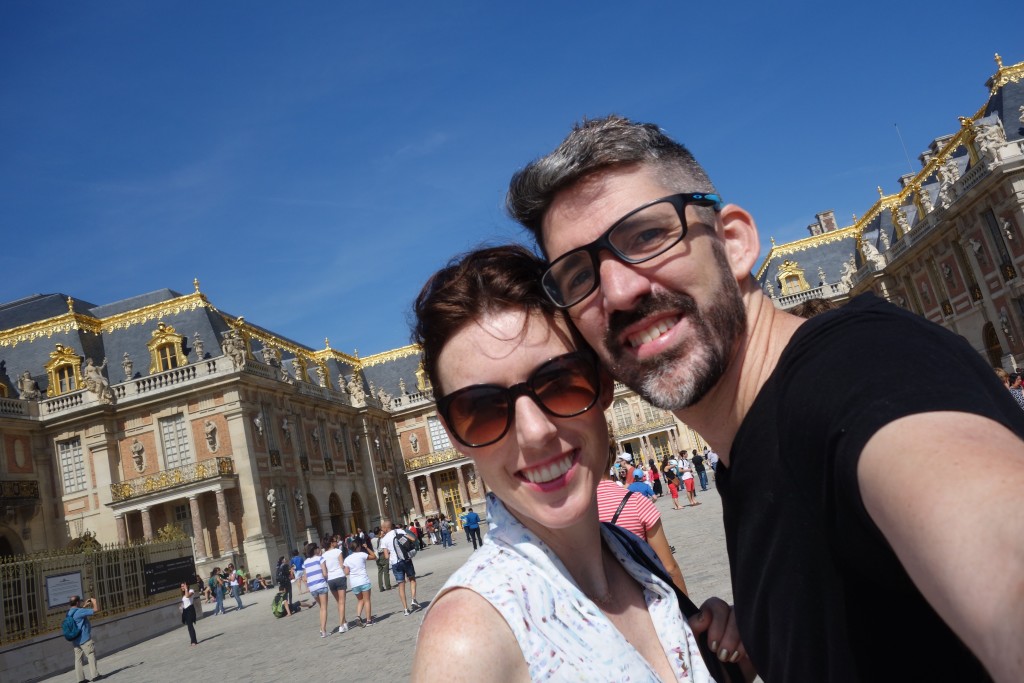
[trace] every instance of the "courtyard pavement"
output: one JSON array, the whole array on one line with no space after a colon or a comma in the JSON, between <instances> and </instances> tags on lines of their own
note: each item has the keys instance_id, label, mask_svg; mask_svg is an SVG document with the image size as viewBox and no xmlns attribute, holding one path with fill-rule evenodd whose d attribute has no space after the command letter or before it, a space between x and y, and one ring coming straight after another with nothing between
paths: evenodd
<instances>
[{"instance_id":1,"label":"courtyard pavement","mask_svg":"<svg viewBox=\"0 0 1024 683\"><path fill-rule=\"evenodd\" d=\"M274 618L270 605L276 591L261 591L241 596L246 609L211 618L212 605L203 605L207 616L195 624L200 644L191 648L185 626L116 653L105 652L102 641L97 642L98 669L112 683L160 683L176 681L211 681L218 682L299 680L306 676L371 677L377 680L408 681L418 627L422 620L422 611L404 617L397 589L380 593L373 583L372 604L378 623L366 628L353 627L356 601L350 594L347 604L350 631L320 639L318 609L305 609L290 617ZM674 511L669 496L655 502L663 516L666 534L684 574L691 598L698 604L713 594L732 602L719 496L712 481L707 492L698 491L700 506ZM461 534L454 549L429 546L414 558L418 575L417 598L425 608L447 579L470 555L473 547ZM337 609L331 597L327 628L338 627ZM77 681L73 670L45 680L63 683ZM308 594L294 596L308 601Z\"/></svg>"}]
</instances>

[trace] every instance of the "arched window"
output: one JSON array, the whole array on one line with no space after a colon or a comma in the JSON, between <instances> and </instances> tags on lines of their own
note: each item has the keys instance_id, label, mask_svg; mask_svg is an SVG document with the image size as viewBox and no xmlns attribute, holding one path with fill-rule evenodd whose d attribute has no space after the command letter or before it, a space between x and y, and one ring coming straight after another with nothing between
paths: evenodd
<instances>
[{"instance_id":1,"label":"arched window","mask_svg":"<svg viewBox=\"0 0 1024 683\"><path fill-rule=\"evenodd\" d=\"M614 402L613 410L616 426L619 429L624 429L632 425L632 417L627 403L624 399L620 399Z\"/></svg>"},{"instance_id":2,"label":"arched window","mask_svg":"<svg viewBox=\"0 0 1024 683\"><path fill-rule=\"evenodd\" d=\"M151 339L147 344L151 358L149 373L153 374L185 366L188 362L182 350L183 346L183 337L175 332L174 328L160 321L156 329L151 332Z\"/></svg>"},{"instance_id":3,"label":"arched window","mask_svg":"<svg viewBox=\"0 0 1024 683\"><path fill-rule=\"evenodd\" d=\"M75 391L82 387L81 372L82 357L77 354L74 349L57 343L54 351L49 354L51 359L45 366L49 381L47 389L47 396L55 396Z\"/></svg>"}]
</instances>

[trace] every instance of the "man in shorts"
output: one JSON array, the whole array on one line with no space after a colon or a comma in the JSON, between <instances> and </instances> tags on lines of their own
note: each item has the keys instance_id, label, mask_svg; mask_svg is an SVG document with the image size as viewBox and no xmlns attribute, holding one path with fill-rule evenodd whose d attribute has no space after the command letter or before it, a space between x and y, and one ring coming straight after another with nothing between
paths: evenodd
<instances>
[{"instance_id":1,"label":"man in shorts","mask_svg":"<svg viewBox=\"0 0 1024 683\"><path fill-rule=\"evenodd\" d=\"M293 549L291 561L290 562L294 569L295 581L299 583L300 588L298 592L302 592L304 590L308 590L305 579L305 573L303 567L304 559L297 549Z\"/></svg>"},{"instance_id":2,"label":"man in shorts","mask_svg":"<svg viewBox=\"0 0 1024 683\"><path fill-rule=\"evenodd\" d=\"M390 568L396 581L405 616L409 616L413 610L419 609L420 605L416 600L416 582L415 569L411 558L407 558L395 544L398 535L409 535L404 530L394 529L391 521L385 518L382 522L381 530L383 535L380 544L380 548L388 559ZM408 581L411 588L411 604L407 603L405 585Z\"/></svg>"}]
</instances>

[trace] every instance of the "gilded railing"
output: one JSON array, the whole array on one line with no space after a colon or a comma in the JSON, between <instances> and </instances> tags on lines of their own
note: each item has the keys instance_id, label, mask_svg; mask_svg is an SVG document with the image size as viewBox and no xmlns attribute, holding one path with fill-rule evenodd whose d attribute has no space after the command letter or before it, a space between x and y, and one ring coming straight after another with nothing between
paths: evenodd
<instances>
[{"instance_id":1,"label":"gilded railing","mask_svg":"<svg viewBox=\"0 0 1024 683\"><path fill-rule=\"evenodd\" d=\"M431 466L453 461L465 457L453 448L449 448L444 450L405 460L405 468L407 472Z\"/></svg>"},{"instance_id":2,"label":"gilded railing","mask_svg":"<svg viewBox=\"0 0 1024 683\"><path fill-rule=\"evenodd\" d=\"M617 438L624 438L651 431L660 428L673 425L676 421L671 414L660 417L635 424L629 425L623 428L616 426L614 432Z\"/></svg>"},{"instance_id":3,"label":"gilded railing","mask_svg":"<svg viewBox=\"0 0 1024 683\"><path fill-rule=\"evenodd\" d=\"M40 497L38 482L33 480L0 480L0 501L27 500L38 500Z\"/></svg>"},{"instance_id":4,"label":"gilded railing","mask_svg":"<svg viewBox=\"0 0 1024 683\"><path fill-rule=\"evenodd\" d=\"M194 482L234 474L233 461L231 457L219 457L212 460L205 460L162 471L154 475L132 479L111 485L112 502L120 502Z\"/></svg>"}]
</instances>

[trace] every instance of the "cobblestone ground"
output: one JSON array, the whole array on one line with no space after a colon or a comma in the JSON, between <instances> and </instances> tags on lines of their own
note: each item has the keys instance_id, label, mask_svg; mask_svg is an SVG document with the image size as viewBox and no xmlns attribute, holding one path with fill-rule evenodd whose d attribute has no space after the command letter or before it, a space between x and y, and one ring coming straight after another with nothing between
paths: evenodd
<instances>
[{"instance_id":1,"label":"cobblestone ground","mask_svg":"<svg viewBox=\"0 0 1024 683\"><path fill-rule=\"evenodd\" d=\"M96 643L100 671L110 682L137 683L184 681L267 681L298 680L304 676L358 677L402 681L409 678L415 641L423 613L404 617L397 589L379 593L375 583L371 600L378 623L366 628L353 627L356 601L350 594L346 609L351 631L320 639L318 609L307 609L279 620L272 615L270 605L274 591L257 592L242 596L246 609L200 620L196 626L200 644L191 648L184 626L144 643L111 654L104 651L102 642ZM670 544L674 546L692 598L698 604L713 594L731 602L720 500L712 482L708 492L698 492L700 506L675 511L668 496L657 501ZM471 554L472 546L462 535L453 549L430 545L414 559L419 578L416 597L425 608L449 576ZM332 597L328 617L328 628L338 627L337 611ZM63 683L76 681L74 670L46 680ZM204 605L208 616L213 606Z\"/></svg>"}]
</instances>

